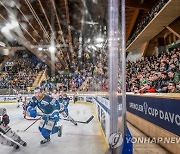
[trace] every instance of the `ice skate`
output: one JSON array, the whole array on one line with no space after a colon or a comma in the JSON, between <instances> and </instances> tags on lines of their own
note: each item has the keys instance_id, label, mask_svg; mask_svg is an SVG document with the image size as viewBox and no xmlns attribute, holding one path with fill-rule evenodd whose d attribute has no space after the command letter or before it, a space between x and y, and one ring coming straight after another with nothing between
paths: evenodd
<instances>
[{"instance_id":1,"label":"ice skate","mask_svg":"<svg viewBox=\"0 0 180 154\"><path fill-rule=\"evenodd\" d=\"M11 142L11 147L12 145L14 149L19 149L20 147L18 144L12 141Z\"/></svg>"},{"instance_id":2,"label":"ice skate","mask_svg":"<svg viewBox=\"0 0 180 154\"><path fill-rule=\"evenodd\" d=\"M50 140L50 138L42 140L41 139L40 144L45 144L49 142Z\"/></svg>"},{"instance_id":3,"label":"ice skate","mask_svg":"<svg viewBox=\"0 0 180 154\"><path fill-rule=\"evenodd\" d=\"M62 135L62 130L63 126L62 125L58 127L58 137L61 137Z\"/></svg>"}]
</instances>

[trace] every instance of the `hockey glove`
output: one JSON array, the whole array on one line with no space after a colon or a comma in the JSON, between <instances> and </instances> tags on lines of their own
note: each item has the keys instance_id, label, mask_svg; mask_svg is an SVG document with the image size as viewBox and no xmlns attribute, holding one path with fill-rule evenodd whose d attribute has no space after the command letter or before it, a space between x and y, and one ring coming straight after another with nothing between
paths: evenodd
<instances>
[{"instance_id":1,"label":"hockey glove","mask_svg":"<svg viewBox=\"0 0 180 154\"><path fill-rule=\"evenodd\" d=\"M32 108L30 110L29 108L29 113L30 117L34 117L34 119L37 115L37 113L36 109Z\"/></svg>"},{"instance_id":2,"label":"hockey glove","mask_svg":"<svg viewBox=\"0 0 180 154\"><path fill-rule=\"evenodd\" d=\"M6 114L7 115L3 115L3 120L2 118L3 124L8 125L10 121L9 118L10 117Z\"/></svg>"},{"instance_id":3,"label":"hockey glove","mask_svg":"<svg viewBox=\"0 0 180 154\"><path fill-rule=\"evenodd\" d=\"M48 115L41 115L42 119L46 121L48 121L50 118L50 116Z\"/></svg>"}]
</instances>

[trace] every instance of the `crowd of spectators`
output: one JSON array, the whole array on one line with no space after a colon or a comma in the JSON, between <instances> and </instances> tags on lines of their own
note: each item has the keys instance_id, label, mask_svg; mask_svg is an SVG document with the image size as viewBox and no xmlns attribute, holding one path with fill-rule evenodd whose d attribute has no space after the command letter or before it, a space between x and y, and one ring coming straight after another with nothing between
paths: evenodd
<instances>
[{"instance_id":1,"label":"crowd of spectators","mask_svg":"<svg viewBox=\"0 0 180 154\"><path fill-rule=\"evenodd\" d=\"M11 56L5 60L7 61L5 62L4 63L3 68L2 68L0 76L0 89L14 89L17 91L21 90L25 90L28 88L26 87L31 87L34 82L34 81L39 70L42 70L43 65L42 65L39 63L33 63L32 60L32 56L31 58L27 57L22 57L18 55L14 55L16 56Z\"/></svg>"},{"instance_id":2,"label":"crowd of spectators","mask_svg":"<svg viewBox=\"0 0 180 154\"><path fill-rule=\"evenodd\" d=\"M130 92L139 93L137 92L144 93L155 93L153 92L161 93L165 93L169 92L172 93L176 93L180 92L180 48L176 49L175 49L168 52L162 53L157 56L158 57L154 56L147 58L142 59L136 62L132 62L128 61L127 64L126 72L127 76L126 81L127 87L127 91Z\"/></svg>"},{"instance_id":3,"label":"crowd of spectators","mask_svg":"<svg viewBox=\"0 0 180 154\"><path fill-rule=\"evenodd\" d=\"M89 85L87 89L85 90L90 91L107 91L108 87L108 72L107 74L108 69L108 65L107 60L108 60L107 55L99 54L101 55L96 55L96 62L94 66L94 71L93 69L92 75L89 79L88 84Z\"/></svg>"},{"instance_id":4,"label":"crowd of spectators","mask_svg":"<svg viewBox=\"0 0 180 154\"><path fill-rule=\"evenodd\" d=\"M137 61L133 62L127 61L126 66L126 92L143 93L176 93L180 92L180 48L176 48L167 52L161 53L157 56L147 57ZM84 63L76 64L74 68L74 72L70 72L65 71L62 73L57 73L54 75L49 75L42 83L42 87L47 87L52 89L56 88L60 91L104 91L102 92L108 91L108 59L107 55L101 52L97 52L93 54L95 55L89 53L84 55ZM31 87L36 77L36 73L45 67L40 63L34 63L31 58L26 57L26 58L13 57L13 59L8 59L8 61L14 62L13 66L5 69L7 70L0 75L0 88L26 89L27 87ZM121 76L118 72L118 92L121 92Z\"/></svg>"},{"instance_id":5,"label":"crowd of spectators","mask_svg":"<svg viewBox=\"0 0 180 154\"><path fill-rule=\"evenodd\" d=\"M148 13L142 22L137 24L136 28L133 33L129 40L127 42L127 46L129 46L133 41L140 33L150 22L163 7L169 0L160 0Z\"/></svg>"},{"instance_id":6,"label":"crowd of spectators","mask_svg":"<svg viewBox=\"0 0 180 154\"><path fill-rule=\"evenodd\" d=\"M107 91L108 85L108 76L107 69L108 71L107 55L99 51L95 53L94 54L94 55L89 54L89 56L86 56L86 64L83 69L83 72L86 72L86 76L87 76L86 80L87 80L86 84L82 86L79 90L82 91Z\"/></svg>"},{"instance_id":7,"label":"crowd of spectators","mask_svg":"<svg viewBox=\"0 0 180 154\"><path fill-rule=\"evenodd\" d=\"M82 83L86 80L86 72L78 71L77 71L73 73L59 74L52 76L48 76L41 84L43 88L47 87L49 89L54 89L55 87L60 91L76 91L80 86L81 88Z\"/></svg>"},{"instance_id":8,"label":"crowd of spectators","mask_svg":"<svg viewBox=\"0 0 180 154\"><path fill-rule=\"evenodd\" d=\"M72 65L73 70L75 70L68 73L68 71L64 71L64 73L50 76L50 75L42 82L42 86L50 88L50 89L55 87L60 91L107 91L107 83L108 79L107 68L107 56L99 52L97 52L93 55L92 53L84 53L77 63ZM82 84L86 83L85 84L85 85Z\"/></svg>"},{"instance_id":9,"label":"crowd of spectators","mask_svg":"<svg viewBox=\"0 0 180 154\"><path fill-rule=\"evenodd\" d=\"M147 57L135 62L132 62L128 61L126 65L126 91L128 92L139 93L179 93L180 91L180 48L175 49L171 50L168 52L161 53L157 56ZM108 91L108 72L107 63L108 65L107 55L105 55L97 54L95 59L96 63L92 63L93 68L89 74L87 83L82 90L85 91ZM119 72L118 75L118 92L121 92L121 76Z\"/></svg>"}]
</instances>

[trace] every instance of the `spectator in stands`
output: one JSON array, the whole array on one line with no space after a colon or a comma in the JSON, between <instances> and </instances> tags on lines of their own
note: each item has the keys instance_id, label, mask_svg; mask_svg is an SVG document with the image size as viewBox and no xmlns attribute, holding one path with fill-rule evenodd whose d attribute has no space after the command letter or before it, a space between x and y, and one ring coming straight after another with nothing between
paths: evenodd
<instances>
[{"instance_id":1,"label":"spectator in stands","mask_svg":"<svg viewBox=\"0 0 180 154\"><path fill-rule=\"evenodd\" d=\"M180 92L180 80L176 86L176 87Z\"/></svg>"},{"instance_id":2,"label":"spectator in stands","mask_svg":"<svg viewBox=\"0 0 180 154\"><path fill-rule=\"evenodd\" d=\"M180 73L179 69L178 69L174 63L170 63L169 69L166 71L170 71L170 70L174 72Z\"/></svg>"},{"instance_id":3,"label":"spectator in stands","mask_svg":"<svg viewBox=\"0 0 180 154\"><path fill-rule=\"evenodd\" d=\"M154 87L152 87L152 83L148 81L148 82L144 84L142 90L141 88L139 92L142 93L155 93L156 91Z\"/></svg>"},{"instance_id":4,"label":"spectator in stands","mask_svg":"<svg viewBox=\"0 0 180 154\"><path fill-rule=\"evenodd\" d=\"M156 91L160 93L166 93L167 91L168 86L167 88L169 80L169 79L167 75L167 73L163 72L161 73L161 77L158 84L159 84L158 89Z\"/></svg>"},{"instance_id":5,"label":"spectator in stands","mask_svg":"<svg viewBox=\"0 0 180 154\"><path fill-rule=\"evenodd\" d=\"M168 87L168 93L180 93L180 91L176 88L176 84L173 82L169 82Z\"/></svg>"},{"instance_id":6,"label":"spectator in stands","mask_svg":"<svg viewBox=\"0 0 180 154\"><path fill-rule=\"evenodd\" d=\"M133 90L134 94L140 93L139 92L139 86L137 85L135 85Z\"/></svg>"},{"instance_id":7,"label":"spectator in stands","mask_svg":"<svg viewBox=\"0 0 180 154\"><path fill-rule=\"evenodd\" d=\"M176 66L177 67L178 67L180 63L177 55L175 54L173 57L173 61Z\"/></svg>"},{"instance_id":8,"label":"spectator in stands","mask_svg":"<svg viewBox=\"0 0 180 154\"><path fill-rule=\"evenodd\" d=\"M159 82L160 84L159 80L160 82L159 78L160 79L158 76L158 73L155 73L152 77L152 84L155 89L158 89L160 85Z\"/></svg>"},{"instance_id":9,"label":"spectator in stands","mask_svg":"<svg viewBox=\"0 0 180 154\"><path fill-rule=\"evenodd\" d=\"M32 59L29 57L24 58L18 51L13 57L11 56L10 55L7 59L5 63L6 64L6 62L11 64L12 65L4 65L4 75L0 77L0 89L4 89L13 88L18 90L19 89L27 90L27 87L31 87L35 79L37 71L39 71L41 68L42 70L41 63L37 63L37 65L34 64ZM21 56L19 56L20 54ZM37 66L39 67L36 67Z\"/></svg>"},{"instance_id":10,"label":"spectator in stands","mask_svg":"<svg viewBox=\"0 0 180 154\"><path fill-rule=\"evenodd\" d=\"M180 74L177 72L173 72L172 70L168 72L168 75L170 79L170 81L173 81L176 85L180 80Z\"/></svg>"},{"instance_id":11,"label":"spectator in stands","mask_svg":"<svg viewBox=\"0 0 180 154\"><path fill-rule=\"evenodd\" d=\"M176 66L176 65L174 62L174 58L175 58L179 59L180 53L179 55L179 50L172 50L172 51L164 53L164 52L158 55L157 57L155 56L143 58L140 60L136 62L132 62L128 61L127 64L126 74L127 78L126 77L127 87L127 91L133 91L133 85L137 84L141 87L139 88L142 89L143 84L147 82L148 80L152 81L152 85L156 90L158 92L162 92L166 93L168 89L168 85L169 81L174 81L175 79L177 80L176 85L179 80L178 74L180 74L180 68ZM171 71L176 75L171 75L174 77L170 77L167 73Z\"/></svg>"}]
</instances>

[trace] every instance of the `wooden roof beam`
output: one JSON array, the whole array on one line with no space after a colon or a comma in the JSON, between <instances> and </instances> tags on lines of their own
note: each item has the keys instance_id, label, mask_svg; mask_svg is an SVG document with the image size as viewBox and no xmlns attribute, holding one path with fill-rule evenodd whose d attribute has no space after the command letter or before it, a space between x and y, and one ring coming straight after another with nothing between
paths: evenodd
<instances>
[{"instance_id":1,"label":"wooden roof beam","mask_svg":"<svg viewBox=\"0 0 180 154\"><path fill-rule=\"evenodd\" d=\"M33 37L25 27L25 26L20 23L18 24L22 27L23 31L25 31L31 38L35 43L36 41L36 44L38 44L37 40ZM11 13L11 11L4 5L5 4L0 1L1 5L6 9L8 13ZM7 20L7 18L0 14L1 18L4 19L5 22L8 23L10 22ZM18 33L19 37L23 38L21 39L27 39L24 37L25 36L20 33ZM18 31L15 30L14 32L16 33Z\"/></svg>"},{"instance_id":2,"label":"wooden roof beam","mask_svg":"<svg viewBox=\"0 0 180 154\"><path fill-rule=\"evenodd\" d=\"M176 36L179 38L180 38L180 34L179 34L171 28L168 26L165 27Z\"/></svg>"},{"instance_id":3,"label":"wooden roof beam","mask_svg":"<svg viewBox=\"0 0 180 154\"><path fill-rule=\"evenodd\" d=\"M69 45L71 53L72 59L74 62L74 50L72 42L72 36L70 26L70 19L69 12L68 1L66 0L64 0L65 2L66 18L67 16L66 20L67 18L68 30L68 31Z\"/></svg>"},{"instance_id":4,"label":"wooden roof beam","mask_svg":"<svg viewBox=\"0 0 180 154\"><path fill-rule=\"evenodd\" d=\"M58 24L59 30L61 33L60 32L61 39L65 45L65 42L62 29L61 26L61 25L57 12L57 10L54 0L50 0L50 1L52 4L55 14Z\"/></svg>"},{"instance_id":5,"label":"wooden roof beam","mask_svg":"<svg viewBox=\"0 0 180 154\"><path fill-rule=\"evenodd\" d=\"M43 39L37 31L29 21L26 16L20 8L16 3L14 3L16 7L23 16L26 21L27 21L30 26L38 36L42 41Z\"/></svg>"},{"instance_id":6,"label":"wooden roof beam","mask_svg":"<svg viewBox=\"0 0 180 154\"><path fill-rule=\"evenodd\" d=\"M42 11L48 24L48 25L50 28L52 35L53 40L54 39L56 44L58 44L58 42L55 36L56 36L51 24L48 18L44 8L41 2L41 0L38 0L39 3ZM59 60L61 64L61 66L64 62L65 61L62 62L63 59L59 59ZM55 57L57 54L58 53L55 53ZM56 67L55 65L55 68L56 69L59 69L57 68ZM50 56L50 55L49 54L49 56Z\"/></svg>"},{"instance_id":7,"label":"wooden roof beam","mask_svg":"<svg viewBox=\"0 0 180 154\"><path fill-rule=\"evenodd\" d=\"M48 18L44 8L41 2L41 0L38 0L38 2L40 5L40 7L42 11L47 22L53 36L54 39L55 35L55 34L50 22Z\"/></svg>"},{"instance_id":8,"label":"wooden roof beam","mask_svg":"<svg viewBox=\"0 0 180 154\"><path fill-rule=\"evenodd\" d=\"M30 0L24 0L29 9L33 16L36 20L42 30L46 36L47 39L50 40L49 34L47 32L44 26L38 16L34 9L29 1Z\"/></svg>"}]
</instances>

